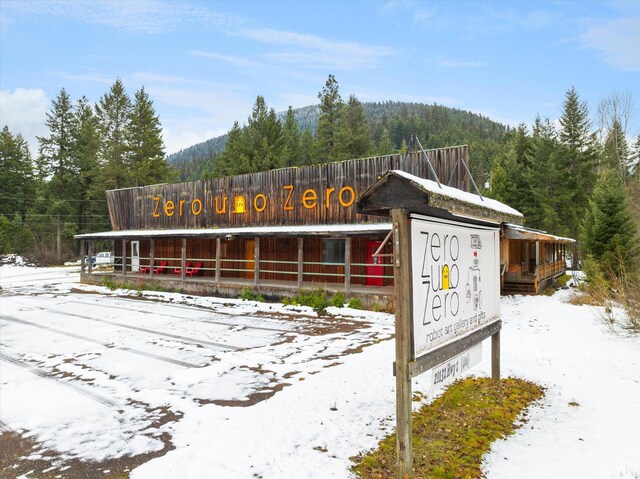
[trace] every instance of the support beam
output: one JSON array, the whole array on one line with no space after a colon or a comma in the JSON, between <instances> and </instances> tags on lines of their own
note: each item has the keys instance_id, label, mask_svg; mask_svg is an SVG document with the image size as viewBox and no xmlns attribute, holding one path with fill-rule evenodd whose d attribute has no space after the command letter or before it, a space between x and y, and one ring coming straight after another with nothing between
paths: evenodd
<instances>
[{"instance_id":1,"label":"support beam","mask_svg":"<svg viewBox=\"0 0 640 479\"><path fill-rule=\"evenodd\" d=\"M344 284L345 292L350 294L351 286L351 238L347 237L345 240L345 256L344 273L345 271Z\"/></svg>"},{"instance_id":2,"label":"support beam","mask_svg":"<svg viewBox=\"0 0 640 479\"><path fill-rule=\"evenodd\" d=\"M394 266L395 320L396 366L396 405L397 443L396 447L398 464L398 478L403 479L412 478L412 389L409 365L411 357L411 295L410 231L408 214L400 209L392 209L392 217L394 232L394 249L395 259Z\"/></svg>"},{"instance_id":3,"label":"support beam","mask_svg":"<svg viewBox=\"0 0 640 479\"><path fill-rule=\"evenodd\" d=\"M183 237L182 241L181 252L181 274L180 276L182 281L186 280L185 279L186 273L186 245L187 239Z\"/></svg>"},{"instance_id":4,"label":"support beam","mask_svg":"<svg viewBox=\"0 0 640 479\"><path fill-rule=\"evenodd\" d=\"M152 237L150 240L150 259L148 275L153 276L154 272L155 262L155 241Z\"/></svg>"},{"instance_id":5,"label":"support beam","mask_svg":"<svg viewBox=\"0 0 640 479\"><path fill-rule=\"evenodd\" d=\"M93 254L93 240L89 240L88 245L88 260L89 258L88 267L88 273L92 275L93 266L93 262L92 258Z\"/></svg>"},{"instance_id":6,"label":"support beam","mask_svg":"<svg viewBox=\"0 0 640 479\"><path fill-rule=\"evenodd\" d=\"M125 275L127 274L127 259L126 240L124 239L121 240L122 252L122 274Z\"/></svg>"},{"instance_id":7,"label":"support beam","mask_svg":"<svg viewBox=\"0 0 640 479\"><path fill-rule=\"evenodd\" d=\"M260 265L259 267L260 259L260 238L256 237L254 241L254 286L257 286L259 282L259 277Z\"/></svg>"},{"instance_id":8,"label":"support beam","mask_svg":"<svg viewBox=\"0 0 640 479\"><path fill-rule=\"evenodd\" d=\"M221 238L217 236L216 241L216 248L215 271L215 280L216 282L220 282L221 272Z\"/></svg>"},{"instance_id":9,"label":"support beam","mask_svg":"<svg viewBox=\"0 0 640 479\"><path fill-rule=\"evenodd\" d=\"M303 238L299 237L298 240L298 273L297 277L298 289L302 289L303 285L303 281L304 271L303 273L304 263L303 264L304 255L303 246L304 242Z\"/></svg>"},{"instance_id":10,"label":"support beam","mask_svg":"<svg viewBox=\"0 0 640 479\"><path fill-rule=\"evenodd\" d=\"M498 331L491 336L491 359L492 379L498 381L500 378L500 331Z\"/></svg>"},{"instance_id":11,"label":"support beam","mask_svg":"<svg viewBox=\"0 0 640 479\"><path fill-rule=\"evenodd\" d=\"M80 240L80 245L81 265L81 274L85 274L86 268L86 241L84 240Z\"/></svg>"}]
</instances>

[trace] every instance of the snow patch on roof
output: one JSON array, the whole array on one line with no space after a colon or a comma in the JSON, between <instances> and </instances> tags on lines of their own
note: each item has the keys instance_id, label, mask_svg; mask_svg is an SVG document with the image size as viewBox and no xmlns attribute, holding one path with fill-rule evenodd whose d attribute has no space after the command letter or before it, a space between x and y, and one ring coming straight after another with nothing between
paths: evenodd
<instances>
[{"instance_id":1,"label":"snow patch on roof","mask_svg":"<svg viewBox=\"0 0 640 479\"><path fill-rule=\"evenodd\" d=\"M446 197L462 202L483 208L488 209L505 214L518 217L523 217L522 213L507 205L496 200L484 197L455 188L444 185L439 185L435 181L424 179L400 170L391 170L390 173L403 177L415 183L427 192Z\"/></svg>"}]
</instances>

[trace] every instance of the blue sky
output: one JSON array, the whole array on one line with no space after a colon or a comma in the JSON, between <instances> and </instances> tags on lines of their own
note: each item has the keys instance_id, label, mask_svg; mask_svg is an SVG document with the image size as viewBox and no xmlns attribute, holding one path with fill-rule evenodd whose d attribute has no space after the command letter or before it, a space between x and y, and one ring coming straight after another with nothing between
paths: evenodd
<instances>
[{"instance_id":1,"label":"blue sky","mask_svg":"<svg viewBox=\"0 0 640 479\"><path fill-rule=\"evenodd\" d=\"M58 92L63 86L74 100L84 96L95 103L119 76L131 95L144 84L162 121L168 154L227 131L235 121L245 122L257 95L263 95L269 105L278 111L313 104L329 73L336 75L343 99L354 93L361 101L397 100L436 103L472 111L509 124L532 123L537 114L555 120L560 115L565 92L572 84L587 102L594 119L598 102L615 91L631 93L636 107L630 134L640 131L640 2L425 2L403 1L373 2L310 2L100 1L0 1L0 123L34 143L35 135L45 135L44 118Z\"/></svg>"}]
</instances>

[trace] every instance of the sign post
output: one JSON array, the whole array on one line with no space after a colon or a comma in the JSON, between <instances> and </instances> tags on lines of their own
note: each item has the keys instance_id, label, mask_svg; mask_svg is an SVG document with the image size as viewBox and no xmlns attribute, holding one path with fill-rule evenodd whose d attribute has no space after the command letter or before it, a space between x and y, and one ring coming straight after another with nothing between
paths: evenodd
<instances>
[{"instance_id":1,"label":"sign post","mask_svg":"<svg viewBox=\"0 0 640 479\"><path fill-rule=\"evenodd\" d=\"M409 368L409 363L411 356L411 273L409 216L400 209L392 209L392 216L394 232L394 277L395 308L396 380L396 394L397 452L399 475L401 479L412 478L412 397L411 376Z\"/></svg>"}]
</instances>

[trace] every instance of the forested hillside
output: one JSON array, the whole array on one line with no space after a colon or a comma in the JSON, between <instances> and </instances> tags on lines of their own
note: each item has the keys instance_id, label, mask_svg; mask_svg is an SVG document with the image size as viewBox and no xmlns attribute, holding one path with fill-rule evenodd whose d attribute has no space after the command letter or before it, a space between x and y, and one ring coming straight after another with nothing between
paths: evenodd
<instances>
[{"instance_id":1,"label":"forested hillside","mask_svg":"<svg viewBox=\"0 0 640 479\"><path fill-rule=\"evenodd\" d=\"M487 172L490 168L490 154L501 140L507 130L506 126L477 114L466 111L435 104L429 105L420 103L398 102L362 102L362 109L367 122L373 148L368 153L372 155L398 151L411 134L417 134L425 148L435 148L460 144L469 144L474 154L474 171ZM228 134L208 140L167 156L167 161L179 171L181 179L185 181L200 179L204 172L212 170L215 157L226 148ZM321 111L318 104L293 110L294 119L301 133L308 129L311 136L315 136ZM287 117L287 112L276 113L276 117L283 125ZM313 162L321 162L323 158L316 158Z\"/></svg>"}]
</instances>

